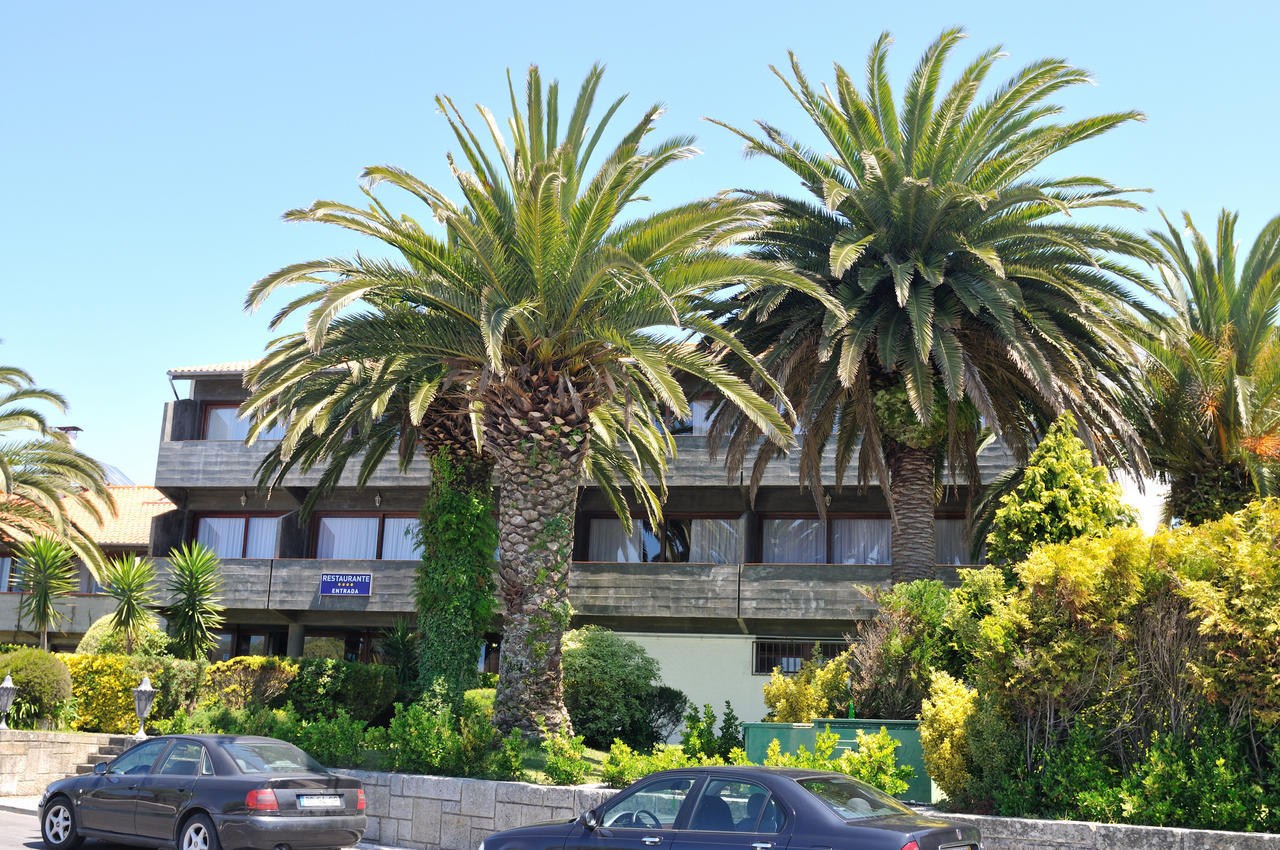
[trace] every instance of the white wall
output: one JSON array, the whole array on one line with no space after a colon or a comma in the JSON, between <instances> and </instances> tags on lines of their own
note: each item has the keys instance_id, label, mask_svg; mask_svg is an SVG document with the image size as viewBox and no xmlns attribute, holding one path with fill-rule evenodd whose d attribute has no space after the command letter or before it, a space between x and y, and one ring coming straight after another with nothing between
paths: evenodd
<instances>
[{"instance_id":1,"label":"white wall","mask_svg":"<svg viewBox=\"0 0 1280 850\"><path fill-rule=\"evenodd\" d=\"M660 663L662 683L683 691L694 705L712 704L718 717L722 714L725 700L729 700L741 720L745 722L761 720L766 714L762 688L770 677L751 675L753 635L710 635L631 633L618 633L639 644Z\"/></svg>"}]
</instances>

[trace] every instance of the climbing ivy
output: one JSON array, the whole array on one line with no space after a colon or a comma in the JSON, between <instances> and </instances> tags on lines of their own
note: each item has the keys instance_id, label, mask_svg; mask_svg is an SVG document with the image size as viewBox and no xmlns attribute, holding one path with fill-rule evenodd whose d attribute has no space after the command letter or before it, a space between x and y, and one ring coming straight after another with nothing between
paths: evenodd
<instances>
[{"instance_id":1,"label":"climbing ivy","mask_svg":"<svg viewBox=\"0 0 1280 850\"><path fill-rule=\"evenodd\" d=\"M423 558L416 580L416 596L420 633L419 688L445 694L456 712L462 710L464 692L475 685L477 661L494 608L495 581L493 556L499 542L489 487L467 487L461 483L478 477L458 475L454 460L443 449L432 458L432 488L422 511L419 538Z\"/></svg>"}]
</instances>

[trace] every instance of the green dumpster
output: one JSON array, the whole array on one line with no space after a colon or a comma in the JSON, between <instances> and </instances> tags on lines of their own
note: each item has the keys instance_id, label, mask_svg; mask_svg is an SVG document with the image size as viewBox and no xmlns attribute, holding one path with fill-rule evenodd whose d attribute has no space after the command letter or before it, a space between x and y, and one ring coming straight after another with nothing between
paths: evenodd
<instances>
[{"instance_id":1,"label":"green dumpster","mask_svg":"<svg viewBox=\"0 0 1280 850\"><path fill-rule=\"evenodd\" d=\"M754 763L762 763L770 743L777 738L783 753L795 753L802 746L812 753L815 749L817 734L827 728L840 736L833 756L856 746L856 731L861 730L867 734L877 734L882 727L901 744L895 751L899 764L910 765L915 771L906 791L898 796L902 800L928 804L937 802L939 797L925 769L919 732L919 720L840 719L818 719L810 723L747 723L743 725L746 756Z\"/></svg>"}]
</instances>

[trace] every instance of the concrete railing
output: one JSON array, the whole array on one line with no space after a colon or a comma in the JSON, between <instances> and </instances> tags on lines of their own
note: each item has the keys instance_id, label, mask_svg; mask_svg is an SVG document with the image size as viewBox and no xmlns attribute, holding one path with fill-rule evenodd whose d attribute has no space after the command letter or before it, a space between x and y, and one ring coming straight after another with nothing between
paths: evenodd
<instances>
[{"instance_id":1,"label":"concrete railing","mask_svg":"<svg viewBox=\"0 0 1280 850\"><path fill-rule=\"evenodd\" d=\"M975 826L981 830L986 850L1103 850L1250 850L1280 850L1280 835L1064 821L1006 818L946 813L935 813L944 819Z\"/></svg>"}]
</instances>

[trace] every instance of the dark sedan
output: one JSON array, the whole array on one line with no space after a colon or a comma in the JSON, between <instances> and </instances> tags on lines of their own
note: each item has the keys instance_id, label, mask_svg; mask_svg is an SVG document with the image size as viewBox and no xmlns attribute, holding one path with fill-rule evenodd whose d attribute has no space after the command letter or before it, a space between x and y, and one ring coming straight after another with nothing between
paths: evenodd
<instances>
[{"instance_id":1,"label":"dark sedan","mask_svg":"<svg viewBox=\"0 0 1280 850\"><path fill-rule=\"evenodd\" d=\"M361 839L366 825L364 792L358 780L332 774L292 744L269 738L244 736L196 735L148 738L109 762L96 765L93 773L50 783L38 807L42 837L48 850L71 850L88 837L133 845L194 850L322 850L353 845Z\"/></svg>"},{"instance_id":2,"label":"dark sedan","mask_svg":"<svg viewBox=\"0 0 1280 850\"><path fill-rule=\"evenodd\" d=\"M746 850L773 850L825 848L844 850L982 850L979 830L919 814L880 791L845 775L807 770L736 767L709 767L665 771L641 779L597 808L572 821L524 827L496 833L481 843L479 850Z\"/></svg>"}]
</instances>

